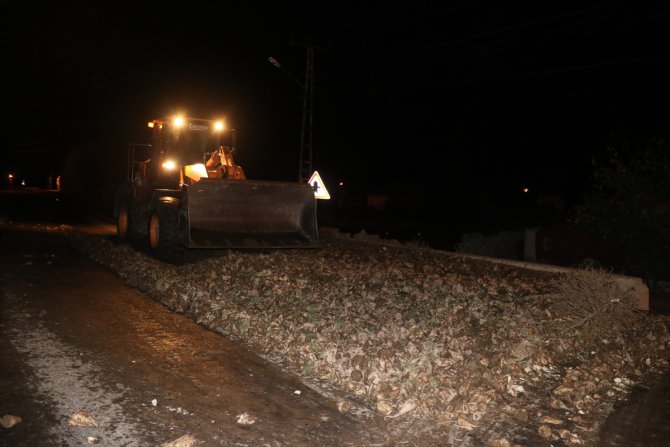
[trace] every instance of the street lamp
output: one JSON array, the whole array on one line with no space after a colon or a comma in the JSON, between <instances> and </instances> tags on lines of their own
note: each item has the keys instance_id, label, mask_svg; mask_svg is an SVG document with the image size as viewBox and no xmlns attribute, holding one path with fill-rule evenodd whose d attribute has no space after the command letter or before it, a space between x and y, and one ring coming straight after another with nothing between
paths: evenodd
<instances>
[{"instance_id":1,"label":"street lamp","mask_svg":"<svg viewBox=\"0 0 670 447\"><path fill-rule=\"evenodd\" d=\"M269 63L270 63L274 66L279 69L287 75L292 81L298 85L301 89L305 86L297 79L287 70L283 67L279 61L278 61L273 57L268 57L267 59Z\"/></svg>"}]
</instances>

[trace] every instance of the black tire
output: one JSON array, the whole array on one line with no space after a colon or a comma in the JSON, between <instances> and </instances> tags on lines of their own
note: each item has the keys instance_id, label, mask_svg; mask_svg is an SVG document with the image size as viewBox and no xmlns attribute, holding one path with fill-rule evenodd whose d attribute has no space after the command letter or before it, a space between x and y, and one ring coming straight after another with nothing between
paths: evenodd
<instances>
[{"instance_id":1,"label":"black tire","mask_svg":"<svg viewBox=\"0 0 670 447\"><path fill-rule=\"evenodd\" d=\"M168 207L158 207L152 211L149 221L148 231L150 252L157 258L169 261L175 261L179 259L182 251L180 245L178 229L178 215L176 210Z\"/></svg>"},{"instance_id":2,"label":"black tire","mask_svg":"<svg viewBox=\"0 0 670 447\"><path fill-rule=\"evenodd\" d=\"M135 246L139 245L141 246L146 229L146 224L143 224L133 210L130 203L126 201L120 204L117 212L116 225L116 235L115 240L119 243L130 243Z\"/></svg>"},{"instance_id":3,"label":"black tire","mask_svg":"<svg viewBox=\"0 0 670 447\"><path fill-rule=\"evenodd\" d=\"M127 203L122 203L119 207L117 214L116 225L116 241L120 243L124 243L130 240L130 225L131 225L129 208Z\"/></svg>"}]
</instances>

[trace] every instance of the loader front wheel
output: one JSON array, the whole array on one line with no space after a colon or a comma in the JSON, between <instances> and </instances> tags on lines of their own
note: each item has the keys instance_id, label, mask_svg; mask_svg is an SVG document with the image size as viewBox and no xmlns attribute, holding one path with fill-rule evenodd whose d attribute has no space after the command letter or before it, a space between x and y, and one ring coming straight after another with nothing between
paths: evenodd
<instances>
[{"instance_id":1,"label":"loader front wheel","mask_svg":"<svg viewBox=\"0 0 670 447\"><path fill-rule=\"evenodd\" d=\"M166 260L173 261L179 256L178 224L177 213L171 209L160 208L152 212L149 224L149 240L151 252L158 257Z\"/></svg>"}]
</instances>

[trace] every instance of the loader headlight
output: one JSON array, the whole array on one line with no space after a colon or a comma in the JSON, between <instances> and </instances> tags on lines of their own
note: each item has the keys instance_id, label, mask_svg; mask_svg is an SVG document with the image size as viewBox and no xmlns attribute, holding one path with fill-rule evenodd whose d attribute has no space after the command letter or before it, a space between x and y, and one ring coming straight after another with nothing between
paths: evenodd
<instances>
[{"instance_id":1,"label":"loader headlight","mask_svg":"<svg viewBox=\"0 0 670 447\"><path fill-rule=\"evenodd\" d=\"M179 116L175 118L173 123L175 127L182 127L184 124L184 118L180 116Z\"/></svg>"},{"instance_id":2,"label":"loader headlight","mask_svg":"<svg viewBox=\"0 0 670 447\"><path fill-rule=\"evenodd\" d=\"M167 170L173 170L175 169L177 165L176 165L175 161L171 160L167 160L162 163L162 167Z\"/></svg>"},{"instance_id":3,"label":"loader headlight","mask_svg":"<svg viewBox=\"0 0 670 447\"><path fill-rule=\"evenodd\" d=\"M225 129L225 126L223 121L216 121L214 124L214 129L217 131L221 131Z\"/></svg>"}]
</instances>

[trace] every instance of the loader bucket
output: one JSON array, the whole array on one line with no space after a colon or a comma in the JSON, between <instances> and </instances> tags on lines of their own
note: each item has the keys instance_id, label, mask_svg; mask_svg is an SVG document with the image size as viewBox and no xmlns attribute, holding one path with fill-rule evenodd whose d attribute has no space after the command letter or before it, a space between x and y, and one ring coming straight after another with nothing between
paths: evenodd
<instances>
[{"instance_id":1,"label":"loader bucket","mask_svg":"<svg viewBox=\"0 0 670 447\"><path fill-rule=\"evenodd\" d=\"M316 219L316 202L313 191L309 184L247 180L203 179L188 187L186 196L188 216L188 237L187 246L193 248L271 248L314 247L318 246L318 231Z\"/></svg>"}]
</instances>

